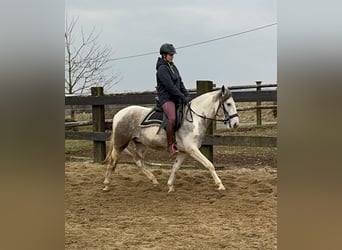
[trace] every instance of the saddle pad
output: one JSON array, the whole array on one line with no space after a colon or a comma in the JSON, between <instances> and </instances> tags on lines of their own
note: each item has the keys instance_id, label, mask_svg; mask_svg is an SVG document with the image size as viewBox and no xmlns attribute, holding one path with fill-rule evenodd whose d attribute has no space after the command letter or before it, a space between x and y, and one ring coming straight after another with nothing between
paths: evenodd
<instances>
[{"instance_id":1,"label":"saddle pad","mask_svg":"<svg viewBox=\"0 0 342 250\"><path fill-rule=\"evenodd\" d=\"M139 126L144 127L155 125L160 125L162 123L163 117L163 112L159 111L157 111L154 109L149 112L140 124Z\"/></svg>"}]
</instances>

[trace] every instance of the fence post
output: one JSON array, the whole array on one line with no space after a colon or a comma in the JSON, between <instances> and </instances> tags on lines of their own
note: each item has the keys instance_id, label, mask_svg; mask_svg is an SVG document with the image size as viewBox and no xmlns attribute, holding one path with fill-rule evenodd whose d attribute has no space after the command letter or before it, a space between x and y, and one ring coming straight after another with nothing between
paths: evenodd
<instances>
[{"instance_id":1,"label":"fence post","mask_svg":"<svg viewBox=\"0 0 342 250\"><path fill-rule=\"evenodd\" d=\"M257 97L256 106L259 107L261 106L261 101L260 97L261 91L261 85L262 81L256 81L257 86L256 90L257 92ZM262 118L261 109L257 108L256 111L257 126L261 126L262 124Z\"/></svg>"},{"instance_id":2,"label":"fence post","mask_svg":"<svg viewBox=\"0 0 342 250\"><path fill-rule=\"evenodd\" d=\"M197 94L201 95L202 94L211 91L213 88L213 83L212 81L208 81L198 80L197 82L196 80L197 88ZM213 162L213 145L205 145L200 148L200 151L206 156L209 161ZM212 123L211 122L209 126L207 129L206 134L209 135L213 135L214 129L212 128L214 128Z\"/></svg>"},{"instance_id":3,"label":"fence post","mask_svg":"<svg viewBox=\"0 0 342 250\"><path fill-rule=\"evenodd\" d=\"M92 114L93 128L93 132L105 132L105 118L104 105L92 105ZM106 154L106 142L104 141L98 141L94 140L93 143L94 162L101 163L104 161ZM91 90L91 95L94 96L103 96L103 87L92 87Z\"/></svg>"}]
</instances>

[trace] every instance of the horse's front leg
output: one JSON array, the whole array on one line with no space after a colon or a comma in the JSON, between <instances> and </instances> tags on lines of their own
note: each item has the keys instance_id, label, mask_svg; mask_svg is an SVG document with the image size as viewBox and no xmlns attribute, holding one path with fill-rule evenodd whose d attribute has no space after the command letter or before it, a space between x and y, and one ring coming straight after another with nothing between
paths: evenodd
<instances>
[{"instance_id":1,"label":"horse's front leg","mask_svg":"<svg viewBox=\"0 0 342 250\"><path fill-rule=\"evenodd\" d=\"M187 155L185 153L179 152L177 156L172 168L171 173L168 180L167 185L168 183L169 188L168 192L170 193L170 192L174 191L174 185L173 187L176 172L177 172L181 165L185 159Z\"/></svg>"},{"instance_id":2,"label":"horse's front leg","mask_svg":"<svg viewBox=\"0 0 342 250\"><path fill-rule=\"evenodd\" d=\"M193 148L188 152L191 157L192 157L204 166L209 170L214 180L216 185L218 185L218 190L225 190L225 188L220 179L217 175L215 169L214 165L202 154L198 148Z\"/></svg>"}]
</instances>

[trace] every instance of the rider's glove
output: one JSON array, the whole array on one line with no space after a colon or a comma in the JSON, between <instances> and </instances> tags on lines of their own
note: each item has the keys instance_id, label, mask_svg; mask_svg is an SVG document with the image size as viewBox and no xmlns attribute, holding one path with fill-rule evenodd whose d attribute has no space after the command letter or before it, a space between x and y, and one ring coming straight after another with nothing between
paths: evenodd
<instances>
[{"instance_id":1,"label":"rider's glove","mask_svg":"<svg viewBox=\"0 0 342 250\"><path fill-rule=\"evenodd\" d=\"M188 96L182 96L181 101L182 99L183 104L186 104L184 105L188 104L191 100L192 99Z\"/></svg>"}]
</instances>

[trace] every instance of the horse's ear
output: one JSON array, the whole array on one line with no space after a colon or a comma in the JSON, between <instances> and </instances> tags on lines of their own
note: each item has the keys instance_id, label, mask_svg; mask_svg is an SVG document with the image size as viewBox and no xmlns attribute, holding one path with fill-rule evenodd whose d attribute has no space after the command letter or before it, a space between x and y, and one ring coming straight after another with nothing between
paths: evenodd
<instances>
[{"instance_id":1,"label":"horse's ear","mask_svg":"<svg viewBox=\"0 0 342 250\"><path fill-rule=\"evenodd\" d=\"M221 92L223 97L225 94L225 92L226 90L224 85L222 85Z\"/></svg>"},{"instance_id":2,"label":"horse's ear","mask_svg":"<svg viewBox=\"0 0 342 250\"><path fill-rule=\"evenodd\" d=\"M231 95L229 88L228 88L223 85L221 89L221 94L220 98L222 102L223 101L229 98Z\"/></svg>"}]
</instances>

